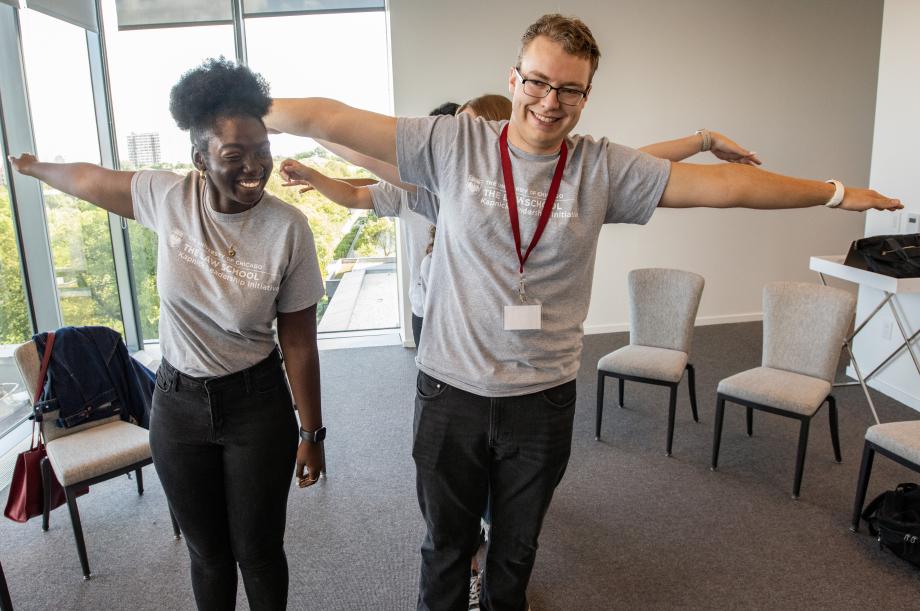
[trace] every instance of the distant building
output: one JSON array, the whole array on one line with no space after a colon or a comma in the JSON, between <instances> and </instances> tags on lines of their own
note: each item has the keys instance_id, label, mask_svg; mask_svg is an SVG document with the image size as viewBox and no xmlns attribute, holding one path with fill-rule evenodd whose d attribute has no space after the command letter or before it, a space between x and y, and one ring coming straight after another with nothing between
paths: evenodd
<instances>
[{"instance_id":1,"label":"distant building","mask_svg":"<svg viewBox=\"0 0 920 611\"><path fill-rule=\"evenodd\" d=\"M132 133L127 136L128 148L128 156L129 160L134 167L141 167L148 166L160 163L161 158L160 145L160 137L158 133L154 132L148 133Z\"/></svg>"}]
</instances>

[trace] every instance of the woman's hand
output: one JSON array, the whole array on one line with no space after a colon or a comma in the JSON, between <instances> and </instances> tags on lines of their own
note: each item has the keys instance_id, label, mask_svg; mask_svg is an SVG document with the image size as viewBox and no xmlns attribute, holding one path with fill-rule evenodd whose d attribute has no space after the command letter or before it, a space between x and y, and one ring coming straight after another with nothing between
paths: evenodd
<instances>
[{"instance_id":1,"label":"woman's hand","mask_svg":"<svg viewBox=\"0 0 920 611\"><path fill-rule=\"evenodd\" d=\"M33 154L27 153L23 153L18 158L12 155L8 155L8 159L15 170L21 174L28 176L32 176L31 170L36 163L38 163L38 159Z\"/></svg>"},{"instance_id":2,"label":"woman's hand","mask_svg":"<svg viewBox=\"0 0 920 611\"><path fill-rule=\"evenodd\" d=\"M711 142L710 149L711 153L718 158L724 161L749 165L761 165L762 161L757 157L757 153L749 151L722 134L714 131L710 131Z\"/></svg>"},{"instance_id":3,"label":"woman's hand","mask_svg":"<svg viewBox=\"0 0 920 611\"><path fill-rule=\"evenodd\" d=\"M308 487L316 483L325 471L323 442L313 443L301 440L297 450L295 474L300 488Z\"/></svg>"},{"instance_id":4,"label":"woman's hand","mask_svg":"<svg viewBox=\"0 0 920 611\"><path fill-rule=\"evenodd\" d=\"M281 177L284 181L281 185L288 187L301 185L305 187L300 190L301 193L315 189L310 181L315 174L315 170L293 159L285 159L279 166L279 172Z\"/></svg>"}]
</instances>

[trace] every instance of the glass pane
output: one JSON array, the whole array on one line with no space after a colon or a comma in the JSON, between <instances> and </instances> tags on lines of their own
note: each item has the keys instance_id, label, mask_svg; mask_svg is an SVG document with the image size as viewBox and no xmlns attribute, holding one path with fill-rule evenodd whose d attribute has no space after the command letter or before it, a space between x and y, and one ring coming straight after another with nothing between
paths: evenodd
<instances>
[{"instance_id":1,"label":"glass pane","mask_svg":"<svg viewBox=\"0 0 920 611\"><path fill-rule=\"evenodd\" d=\"M30 415L29 401L13 357L13 351L17 345L29 339L33 333L23 286L22 271L17 238L14 226L8 185L4 165L0 163L0 438ZM0 155L6 155L0 147Z\"/></svg>"},{"instance_id":2,"label":"glass pane","mask_svg":"<svg viewBox=\"0 0 920 611\"><path fill-rule=\"evenodd\" d=\"M207 58L219 56L234 57L233 27L226 25L216 25L163 29L119 30L115 27L116 5L115 0L103 0L102 7L107 37L107 56L121 169L129 170L159 168L184 173L192 170L189 134L177 128L168 110L170 90L184 72ZM128 221L133 271L143 337L146 342L158 340L159 300L156 288L156 235L133 221Z\"/></svg>"},{"instance_id":3,"label":"glass pane","mask_svg":"<svg viewBox=\"0 0 920 611\"><path fill-rule=\"evenodd\" d=\"M267 15L273 13L285 13L308 12L364 10L374 9L383 10L385 6L385 0L244 0L243 7L245 15Z\"/></svg>"},{"instance_id":4,"label":"glass pane","mask_svg":"<svg viewBox=\"0 0 920 611\"><path fill-rule=\"evenodd\" d=\"M30 10L21 10L20 14L24 58L37 153L43 161L100 163L85 30ZM65 325L104 325L124 333L107 214L104 210L42 184L60 307Z\"/></svg>"},{"instance_id":5,"label":"glass pane","mask_svg":"<svg viewBox=\"0 0 920 611\"><path fill-rule=\"evenodd\" d=\"M249 65L267 79L275 97L325 96L341 100L353 106L384 113L391 113L386 19L384 12L361 12L246 19ZM270 192L296 206L308 216L315 238L321 271L326 282L327 296L318 307L319 332L327 332L393 328L398 326L398 298L396 278L395 225L392 220L376 218L365 211L352 212L335 204L313 191L301 195L297 189L283 188L276 173L268 185ZM277 166L285 157L294 157L334 177L367 177L369 173L343 162L308 139L273 134L271 140ZM289 63L277 61L281 57L314 58L309 63L309 78L300 70L291 70ZM335 49L334 57L330 57L328 49Z\"/></svg>"},{"instance_id":6,"label":"glass pane","mask_svg":"<svg viewBox=\"0 0 920 611\"><path fill-rule=\"evenodd\" d=\"M208 22L229 22L232 18L232 3L228 0L157 0L153 2L146 0L114 0L117 6L117 28L155 28L170 25L198 24ZM115 31L115 27L106 24L105 31L107 35ZM115 11L109 11L110 15L115 15Z\"/></svg>"}]
</instances>

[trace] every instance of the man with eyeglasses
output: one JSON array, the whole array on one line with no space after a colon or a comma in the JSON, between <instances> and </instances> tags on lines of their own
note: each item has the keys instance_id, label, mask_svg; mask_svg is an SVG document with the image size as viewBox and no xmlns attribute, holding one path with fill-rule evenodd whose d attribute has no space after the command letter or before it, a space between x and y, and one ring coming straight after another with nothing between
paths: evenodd
<instances>
[{"instance_id":1,"label":"man with eyeglasses","mask_svg":"<svg viewBox=\"0 0 920 611\"><path fill-rule=\"evenodd\" d=\"M266 123L276 130L333 141L398 166L402 181L420 185L440 197L439 211L418 201L417 208L439 224L430 277L425 317L426 333L418 359L413 449L419 502L428 530L423 546L418 609L466 609L469 559L476 548L480 516L487 510L492 524L482 586L482 609L523 611L527 606L525 592L534 562L542 521L569 458L584 319L588 309L598 235L604 223L646 223L657 207L742 207L766 209L827 205L850 210L899 209L900 203L869 190L779 176L739 164L689 165L665 161L609 142L570 134L586 104L600 54L589 28L577 19L548 14L529 27L522 39L518 63L508 74L513 107L510 123L475 121L466 117L394 118L361 111L327 99L276 100ZM706 133L692 145L706 148Z\"/></svg>"}]
</instances>

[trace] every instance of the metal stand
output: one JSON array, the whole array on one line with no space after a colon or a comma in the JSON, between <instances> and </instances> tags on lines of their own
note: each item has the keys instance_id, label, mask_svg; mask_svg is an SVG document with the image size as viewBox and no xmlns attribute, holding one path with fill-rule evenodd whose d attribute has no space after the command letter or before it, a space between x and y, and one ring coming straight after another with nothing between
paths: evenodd
<instances>
[{"instance_id":1,"label":"metal stand","mask_svg":"<svg viewBox=\"0 0 920 611\"><path fill-rule=\"evenodd\" d=\"M912 359L919 376L920 374L920 360L914 350L912 342L920 333L920 328L908 337L905 324L895 306L893 298L895 294L886 290L882 290L885 296L882 300L862 322L854 330L844 341L844 346L847 351L851 363L857 375L858 382L849 382L835 383L834 386L850 386L859 384L862 388L876 423L880 423L877 412L868 389L867 382L906 348ZM867 375L864 377L852 350L852 340L866 325L871 319L879 313L887 303L903 340L886 358ZM823 272L818 272L822 283L827 287L827 282Z\"/></svg>"}]
</instances>

